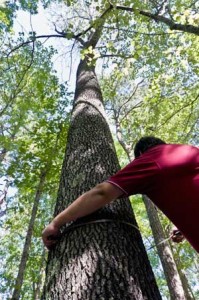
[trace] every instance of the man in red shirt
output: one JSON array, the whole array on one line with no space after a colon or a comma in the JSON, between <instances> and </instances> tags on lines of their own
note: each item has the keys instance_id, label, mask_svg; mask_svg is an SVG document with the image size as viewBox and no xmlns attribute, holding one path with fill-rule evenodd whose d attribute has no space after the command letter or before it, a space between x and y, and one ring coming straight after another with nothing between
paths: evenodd
<instances>
[{"instance_id":1,"label":"man in red shirt","mask_svg":"<svg viewBox=\"0 0 199 300\"><path fill-rule=\"evenodd\" d=\"M89 214L123 195L128 196L136 194L146 194L175 225L195 249L199 253L199 149L193 146L174 144L167 144L160 139L153 137L144 137L139 140L134 149L135 159L124 168L104 182L98 185L75 200L71 205L58 215L54 219L44 230L42 236L45 245L50 248L56 243L56 239L51 239L48 237L57 237L60 232L60 227L68 222L72 221ZM173 237L174 241L180 241L183 237L178 238Z\"/></svg>"}]
</instances>

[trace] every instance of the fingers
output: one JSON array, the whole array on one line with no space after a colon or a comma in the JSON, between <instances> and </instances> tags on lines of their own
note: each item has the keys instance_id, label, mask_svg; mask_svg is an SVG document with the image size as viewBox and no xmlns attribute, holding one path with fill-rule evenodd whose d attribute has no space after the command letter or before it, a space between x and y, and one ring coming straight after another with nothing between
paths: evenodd
<instances>
[{"instance_id":1,"label":"fingers","mask_svg":"<svg viewBox=\"0 0 199 300\"><path fill-rule=\"evenodd\" d=\"M182 233L178 230L173 230L171 238L173 242L178 243L182 242L184 239L184 237Z\"/></svg>"},{"instance_id":2,"label":"fingers","mask_svg":"<svg viewBox=\"0 0 199 300\"><path fill-rule=\"evenodd\" d=\"M54 226L53 222L52 224L51 222L44 230L42 233L42 239L45 246L50 250L53 248L60 238L61 237L61 233L59 228Z\"/></svg>"},{"instance_id":3,"label":"fingers","mask_svg":"<svg viewBox=\"0 0 199 300\"><path fill-rule=\"evenodd\" d=\"M50 238L50 239L47 237L43 237L43 242L45 246L46 246L48 250L50 250L55 247L55 246L58 241L58 239L54 238L55 239Z\"/></svg>"},{"instance_id":4,"label":"fingers","mask_svg":"<svg viewBox=\"0 0 199 300\"><path fill-rule=\"evenodd\" d=\"M45 247L46 246L48 250L52 250L55 246L57 242L57 240L53 240L55 241L48 241L45 243Z\"/></svg>"},{"instance_id":5,"label":"fingers","mask_svg":"<svg viewBox=\"0 0 199 300\"><path fill-rule=\"evenodd\" d=\"M182 237L173 237L172 239L175 243L179 243L183 241L184 239L183 235Z\"/></svg>"}]
</instances>

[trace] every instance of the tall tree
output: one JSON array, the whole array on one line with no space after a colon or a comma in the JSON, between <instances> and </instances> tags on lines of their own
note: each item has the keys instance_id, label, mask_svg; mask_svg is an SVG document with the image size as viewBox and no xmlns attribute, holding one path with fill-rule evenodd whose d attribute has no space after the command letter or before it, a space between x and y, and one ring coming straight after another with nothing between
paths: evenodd
<instances>
[{"instance_id":1,"label":"tall tree","mask_svg":"<svg viewBox=\"0 0 199 300\"><path fill-rule=\"evenodd\" d=\"M187 300L185 292L183 288L183 284L176 265L173 255L166 237L159 219L157 210L154 205L147 196L143 196L143 200L146 208L149 219L150 224L153 234L155 242L158 252L163 268L164 272L167 282L170 294L170 296L171 300L178 300L176 299L183 300Z\"/></svg>"},{"instance_id":2,"label":"tall tree","mask_svg":"<svg viewBox=\"0 0 199 300\"><path fill-rule=\"evenodd\" d=\"M42 299L117 299L161 299L142 241L129 201L123 198L118 200L99 211L89 216L76 221L63 232L62 238L55 250L50 252L48 261L45 287ZM80 62L77 72L76 89L72 117L68 136L66 153L63 165L55 215L61 211L82 193L104 180L119 169L113 142L104 112L101 90L97 80L94 67L89 61L90 55L88 55ZM94 49L99 39L104 21L102 17L102 22L90 37L85 46Z\"/></svg>"}]
</instances>

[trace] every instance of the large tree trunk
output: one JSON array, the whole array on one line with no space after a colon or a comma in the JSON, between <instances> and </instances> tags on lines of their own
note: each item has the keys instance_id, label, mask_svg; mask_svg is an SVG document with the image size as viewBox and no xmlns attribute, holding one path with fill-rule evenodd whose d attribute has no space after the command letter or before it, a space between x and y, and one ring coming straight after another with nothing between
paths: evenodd
<instances>
[{"instance_id":1,"label":"large tree trunk","mask_svg":"<svg viewBox=\"0 0 199 300\"><path fill-rule=\"evenodd\" d=\"M47 267L46 281L42 299L49 300L53 299L84 300L93 299L116 300L127 299L131 300L148 299L152 300L161 299L143 244L130 204L127 198L122 198L91 215L78 220L68 227L63 234L62 238L54 250L50 251ZM55 215L76 199L79 195L105 180L119 169L119 165L108 125L105 117L100 88L98 84L94 68L84 60L80 62L77 73L77 82L74 105L63 166L55 213Z\"/></svg>"},{"instance_id":2,"label":"large tree trunk","mask_svg":"<svg viewBox=\"0 0 199 300\"><path fill-rule=\"evenodd\" d=\"M143 200L146 208L149 219L150 224L154 238L159 257L161 261L166 279L169 290L171 300L188 300L185 295L182 282L180 277L178 271L172 252L169 245L168 241L166 241L166 237L159 219L156 207L155 206L150 200L147 196L143 196Z\"/></svg>"}]
</instances>

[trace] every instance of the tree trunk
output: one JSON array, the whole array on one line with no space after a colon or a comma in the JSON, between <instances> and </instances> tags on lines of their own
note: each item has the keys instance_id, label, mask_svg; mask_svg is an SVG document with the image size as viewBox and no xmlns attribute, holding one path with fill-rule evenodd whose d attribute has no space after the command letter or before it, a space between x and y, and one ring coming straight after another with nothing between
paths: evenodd
<instances>
[{"instance_id":1,"label":"tree trunk","mask_svg":"<svg viewBox=\"0 0 199 300\"><path fill-rule=\"evenodd\" d=\"M178 272L182 283L183 288L185 295L186 300L196 300L196 299L190 285L189 284L188 280L184 271L182 267L180 266L182 266L181 262L180 257L178 254L176 259L175 257L175 261ZM174 251L173 246L170 242L170 247L173 255L174 257Z\"/></svg>"},{"instance_id":2,"label":"tree trunk","mask_svg":"<svg viewBox=\"0 0 199 300\"><path fill-rule=\"evenodd\" d=\"M24 246L23 250L19 267L18 275L17 276L13 293L11 300L18 300L20 299L21 289L23 283L23 279L27 261L28 259L29 251L31 243L32 234L35 221L39 203L41 196L46 176L46 172L42 172L39 183L37 189L33 206L30 220L28 228Z\"/></svg>"},{"instance_id":3,"label":"tree trunk","mask_svg":"<svg viewBox=\"0 0 199 300\"><path fill-rule=\"evenodd\" d=\"M33 282L33 299L36 300L40 300L41 298L42 290L43 280L42 280L45 270L45 264L46 252L44 247L43 252L41 256L40 265L40 275L37 279L37 282Z\"/></svg>"},{"instance_id":4,"label":"tree trunk","mask_svg":"<svg viewBox=\"0 0 199 300\"><path fill-rule=\"evenodd\" d=\"M54 250L50 251L47 266L46 281L42 299L48 300L57 299L80 300L97 299L112 300L119 299L132 300L161 299L143 244L131 207L130 203L126 197L113 202L97 212L76 221L65 230L60 241ZM118 170L119 166L110 131L106 119L103 106L102 97L94 69L85 60L80 62L77 72L77 82L74 105L63 167L55 212L55 216L72 202L81 194L103 181Z\"/></svg>"},{"instance_id":5,"label":"tree trunk","mask_svg":"<svg viewBox=\"0 0 199 300\"><path fill-rule=\"evenodd\" d=\"M150 224L154 238L159 257L161 261L166 279L170 294L170 296L171 300L189 300L187 299L186 299L181 279L179 275L177 267L171 250L168 241L163 241L167 238L166 237L159 219L156 207L155 206L150 200L147 196L143 196L143 200L146 208L149 219Z\"/></svg>"},{"instance_id":6,"label":"tree trunk","mask_svg":"<svg viewBox=\"0 0 199 300\"><path fill-rule=\"evenodd\" d=\"M178 270L181 280L185 294L186 298L186 300L196 300L196 299L190 286L186 276L183 270L179 267Z\"/></svg>"}]
</instances>

